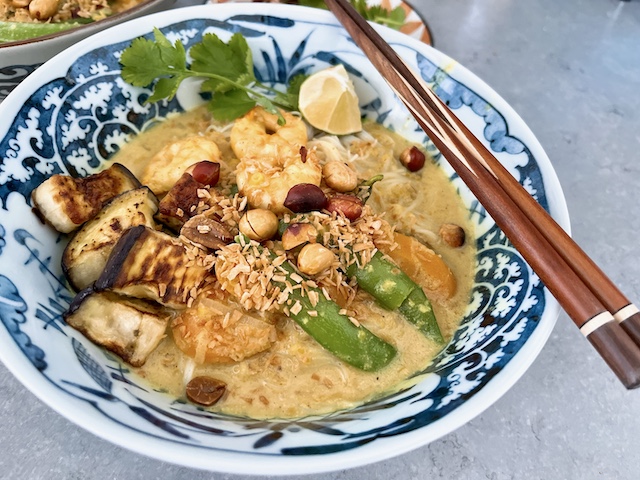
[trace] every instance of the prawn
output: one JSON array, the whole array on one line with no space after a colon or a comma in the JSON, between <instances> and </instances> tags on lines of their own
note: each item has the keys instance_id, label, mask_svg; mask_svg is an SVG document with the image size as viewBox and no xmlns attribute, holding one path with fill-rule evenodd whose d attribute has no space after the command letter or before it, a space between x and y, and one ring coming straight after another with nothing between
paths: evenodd
<instances>
[{"instance_id":1,"label":"prawn","mask_svg":"<svg viewBox=\"0 0 640 480\"><path fill-rule=\"evenodd\" d=\"M278 116L268 112L261 107L256 107L234 123L230 135L231 146L238 159L249 158L265 158L292 157L299 154L300 147L307 145L307 127L300 117L295 116L287 111L281 113L286 122L283 126L278 124Z\"/></svg>"},{"instance_id":2,"label":"prawn","mask_svg":"<svg viewBox=\"0 0 640 480\"><path fill-rule=\"evenodd\" d=\"M147 165L140 179L142 184L147 186L158 196L165 195L179 179L188 167L203 160L207 160L220 163L221 154L218 145L213 141L202 136L194 135L167 145L154 155Z\"/></svg>"},{"instance_id":3,"label":"prawn","mask_svg":"<svg viewBox=\"0 0 640 480\"><path fill-rule=\"evenodd\" d=\"M289 210L283 205L290 189L297 184L307 183L319 186L322 178L322 168L316 156L315 150L306 150L307 139L306 126L300 118L285 112L283 114L287 123L283 126L278 126L276 115L270 114L260 107L256 107L235 123L231 133L231 146L240 161L236 169L236 182L240 193L246 196L250 205L254 208L268 209L276 213L285 213Z\"/></svg>"}]
</instances>

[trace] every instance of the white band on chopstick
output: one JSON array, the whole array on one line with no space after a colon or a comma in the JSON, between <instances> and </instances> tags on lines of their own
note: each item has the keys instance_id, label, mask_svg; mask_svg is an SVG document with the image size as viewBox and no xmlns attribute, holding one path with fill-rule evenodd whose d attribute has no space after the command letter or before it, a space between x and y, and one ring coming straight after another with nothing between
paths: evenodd
<instances>
[{"instance_id":1,"label":"white band on chopstick","mask_svg":"<svg viewBox=\"0 0 640 480\"><path fill-rule=\"evenodd\" d=\"M605 324L615 320L612 314L605 311L595 316L590 319L584 324L580 328L581 333L586 337Z\"/></svg>"},{"instance_id":2,"label":"white band on chopstick","mask_svg":"<svg viewBox=\"0 0 640 480\"><path fill-rule=\"evenodd\" d=\"M613 315L615 319L618 323L622 322L640 311L633 303L624 307L619 310Z\"/></svg>"}]
</instances>

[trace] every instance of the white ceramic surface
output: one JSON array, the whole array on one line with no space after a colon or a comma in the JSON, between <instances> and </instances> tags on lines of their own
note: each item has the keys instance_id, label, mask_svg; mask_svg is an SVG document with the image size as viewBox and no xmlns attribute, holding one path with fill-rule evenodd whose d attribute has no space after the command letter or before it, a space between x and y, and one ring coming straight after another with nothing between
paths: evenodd
<instances>
[{"instance_id":1,"label":"white ceramic surface","mask_svg":"<svg viewBox=\"0 0 640 480\"><path fill-rule=\"evenodd\" d=\"M235 31L245 34L254 53L257 76L264 82L282 83L299 71L311 71L338 62L345 63L358 91L363 113L434 149L330 13L284 5L207 5L162 13L123 24L89 38L60 54L20 84L0 107L0 276L0 359L36 395L61 414L99 436L143 454L192 467L237 473L294 474L336 470L374 462L414 449L452 431L489 407L516 382L536 357L551 332L559 307L440 156L436 158L460 191L476 229L477 256L476 283L465 319L446 350L404 390L346 412L318 418L266 422L215 414L170 399L149 389L122 364L65 325L60 316L72 295L65 287L59 261L65 239L40 224L30 211L29 192L47 176L60 171L83 175L97 169L125 140L171 112L180 110L194 99L183 92L172 102L149 106L142 102L149 91L128 86L119 77L118 55L136 35L149 35L153 26L159 27L172 39L191 45L209 30L225 38ZM385 37L488 146L527 189L568 229L568 216L560 186L543 149L517 114L490 88L458 63L416 40L381 27Z\"/></svg>"}]
</instances>

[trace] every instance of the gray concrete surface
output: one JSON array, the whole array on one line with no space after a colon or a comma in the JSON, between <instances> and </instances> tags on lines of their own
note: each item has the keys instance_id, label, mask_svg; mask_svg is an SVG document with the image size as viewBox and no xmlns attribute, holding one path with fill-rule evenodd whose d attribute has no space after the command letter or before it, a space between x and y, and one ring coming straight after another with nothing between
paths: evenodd
<instances>
[{"instance_id":1,"label":"gray concrete surface","mask_svg":"<svg viewBox=\"0 0 640 480\"><path fill-rule=\"evenodd\" d=\"M415 5L429 21L437 47L470 68L502 95L524 118L549 154L565 189L576 240L591 254L630 297L640 301L640 189L640 1L622 2L611 0L415 0ZM484 414L439 441L394 459L356 469L306 477L312 480L432 479L581 479L640 479L640 392L625 392L564 313L553 334L535 364L509 392ZM253 478L196 471L142 457L105 442L70 423L41 403L0 366L0 479L222 479L237 480Z\"/></svg>"}]
</instances>

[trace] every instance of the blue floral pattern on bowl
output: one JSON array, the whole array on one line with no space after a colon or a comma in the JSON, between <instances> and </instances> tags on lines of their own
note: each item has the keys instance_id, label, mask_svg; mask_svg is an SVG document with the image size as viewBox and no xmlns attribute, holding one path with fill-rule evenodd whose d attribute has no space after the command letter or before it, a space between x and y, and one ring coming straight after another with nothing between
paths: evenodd
<instances>
[{"instance_id":1,"label":"blue floral pattern on bowl","mask_svg":"<svg viewBox=\"0 0 640 480\"><path fill-rule=\"evenodd\" d=\"M92 344L64 323L61 316L73 296L66 286L59 262L65 239L39 223L30 212L30 192L52 173L86 175L98 168L131 137L147 129L170 114L181 111L191 101L186 93L169 102L150 105L144 103L150 91L129 86L120 77L119 56L131 39L100 45L74 59L66 74L36 85L31 95L23 102L0 142L0 262L0 338L10 338L41 379L63 399L123 432L182 446L223 453L250 453L259 465L259 457L330 456L382 442L399 435L417 432L450 415L484 389L513 359L538 327L549 303L541 282L439 155L417 124L400 128L408 114L393 97L378 94L383 83L363 67L363 56L339 25L317 13L286 16L241 13L228 7L230 14L202 15L171 23L165 14L162 31L173 41L181 40L187 48L209 31L225 36L238 31L247 37L254 52L257 78L266 83L282 84L295 74L342 62L348 68L363 101L364 114L422 143L433 153L459 189L476 227L477 260L475 284L466 317L447 348L422 372L417 374L399 391L356 408L326 416L286 421L264 421L213 413L153 391L130 372L117 358ZM490 146L541 204L548 208L543 177L536 159L524 142L511 135L508 119L471 88L449 75L417 42L399 40L396 46L449 106L482 123L481 133ZM334 38L336 47L326 49L327 34ZM249 470L221 465L221 469L241 472ZM135 449L155 455L143 446Z\"/></svg>"}]
</instances>

